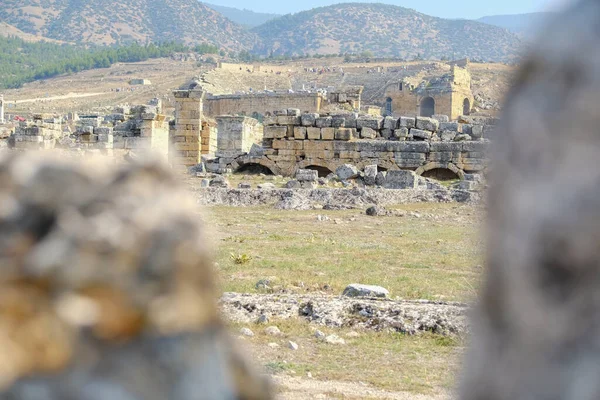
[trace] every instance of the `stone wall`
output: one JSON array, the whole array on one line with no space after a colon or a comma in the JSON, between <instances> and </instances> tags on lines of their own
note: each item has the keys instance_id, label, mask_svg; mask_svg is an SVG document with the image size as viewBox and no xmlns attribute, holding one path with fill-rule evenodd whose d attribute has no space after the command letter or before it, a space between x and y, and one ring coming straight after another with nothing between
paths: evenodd
<instances>
[{"instance_id":1,"label":"stone wall","mask_svg":"<svg viewBox=\"0 0 600 400\"><path fill-rule=\"evenodd\" d=\"M430 118L415 117L387 118L356 114L324 115L308 113L301 115L298 110L279 111L276 116L265 119L263 145L233 159L229 153L227 157L216 158L208 167L215 172L234 171L248 164L257 164L269 169L275 174L294 176L298 169L314 168L326 172L333 172L342 164L352 164L361 169L368 165L376 165L383 170L410 169L421 175L433 170L449 170L459 178L463 177L465 172L471 173L484 171L487 166L486 154L489 144L487 137L492 133L495 120L471 119L458 122L443 122Z\"/></svg>"},{"instance_id":2,"label":"stone wall","mask_svg":"<svg viewBox=\"0 0 600 400\"><path fill-rule=\"evenodd\" d=\"M4 112L4 99L2 95L0 95L0 124L1 124L5 123Z\"/></svg>"},{"instance_id":3,"label":"stone wall","mask_svg":"<svg viewBox=\"0 0 600 400\"><path fill-rule=\"evenodd\" d=\"M227 95L211 95L207 96L204 102L205 113L207 117L214 117L222 115L242 115L255 117L264 115L271 110L283 108L298 108L305 112L319 112L325 100L321 94L317 93L257 93L253 94Z\"/></svg>"},{"instance_id":4,"label":"stone wall","mask_svg":"<svg viewBox=\"0 0 600 400\"><path fill-rule=\"evenodd\" d=\"M242 154L249 153L254 145L261 145L263 140L263 125L256 120L248 117L220 116L216 118L218 131L217 140L217 149L216 156L226 159L233 159Z\"/></svg>"},{"instance_id":5,"label":"stone wall","mask_svg":"<svg viewBox=\"0 0 600 400\"><path fill-rule=\"evenodd\" d=\"M17 149L32 150L51 149L55 147L58 139L63 136L62 129L62 124L60 119L55 118L42 115L35 115L32 121L21 122L15 129L14 140L14 147Z\"/></svg>"},{"instance_id":6,"label":"stone wall","mask_svg":"<svg viewBox=\"0 0 600 400\"><path fill-rule=\"evenodd\" d=\"M171 126L169 135L170 139L169 148L169 161L171 165L175 167L196 165L200 162L202 151L202 135L203 103L204 91L199 88L193 88L188 90L178 90L174 91L175 105L175 124Z\"/></svg>"}]
</instances>

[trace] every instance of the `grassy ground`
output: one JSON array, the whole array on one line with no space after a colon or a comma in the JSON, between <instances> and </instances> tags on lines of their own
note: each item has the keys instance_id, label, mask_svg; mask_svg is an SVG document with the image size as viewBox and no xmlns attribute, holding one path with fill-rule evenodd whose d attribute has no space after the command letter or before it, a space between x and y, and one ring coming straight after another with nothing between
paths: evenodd
<instances>
[{"instance_id":1,"label":"grassy ground","mask_svg":"<svg viewBox=\"0 0 600 400\"><path fill-rule=\"evenodd\" d=\"M361 210L325 211L281 211L266 207L239 208L213 207L203 210L202 214L214 231L212 237L216 245L216 257L223 291L254 293L257 280L266 279L274 282L274 289L301 293L318 291L339 295L348 283L380 284L390 290L393 298L471 301L476 291L482 271L481 237L479 233L480 209L465 205L424 203L400 206L404 216L369 217ZM359 331L357 337L349 337L347 329L318 328L328 334L334 333L346 340L346 345L332 345L317 340L314 335L315 327L302 320L270 321L281 329L282 336L275 337L264 334L265 325L248 325L255 333L255 337L245 337L244 341L256 360L272 375L278 376L282 399L313 398L313 393L319 393L320 398L412 398L417 395L430 400L447 398L453 386L464 344L462 339L427 334L414 337L387 332ZM354 393L363 387L385 390L390 396L379 397ZM298 383L300 378L301 389L286 390L285 382ZM287 347L289 339L299 344L296 352ZM325 389L326 382L343 382ZM232 329L237 332L242 326L236 325ZM396 394L407 391L408 396Z\"/></svg>"},{"instance_id":2,"label":"grassy ground","mask_svg":"<svg viewBox=\"0 0 600 400\"><path fill-rule=\"evenodd\" d=\"M250 326L256 336L249 338L244 338L244 342L249 343L253 356L271 374L310 378L316 381L339 381L360 382L376 388L392 391L403 391L424 394L432 394L452 390L463 344L460 339L443 337L433 335L411 336L378 332L360 332L357 337L348 337L349 329L329 329L318 327L326 334L334 333L346 341L346 345L332 345L316 339L314 335L314 327L303 321L297 320L286 320L275 323L282 332L282 336L274 337L264 333L265 326ZM290 339L299 345L298 350L294 351L286 347ZM273 349L273 343L279 345Z\"/></svg>"},{"instance_id":3,"label":"grassy ground","mask_svg":"<svg viewBox=\"0 0 600 400\"><path fill-rule=\"evenodd\" d=\"M325 211L321 210L301 211L280 211L269 208L239 208L217 207L207 209L210 226L216 226L215 238L218 242L217 261L224 291L255 292L255 283L264 278L276 283L276 288L291 291L323 291L335 294L340 294L348 283L380 284L390 290L392 296L407 299L420 299L465 301L472 298L478 285L481 269L480 239L478 229L479 211L469 206L424 203L402 206L405 216L369 217L361 210Z\"/></svg>"}]
</instances>

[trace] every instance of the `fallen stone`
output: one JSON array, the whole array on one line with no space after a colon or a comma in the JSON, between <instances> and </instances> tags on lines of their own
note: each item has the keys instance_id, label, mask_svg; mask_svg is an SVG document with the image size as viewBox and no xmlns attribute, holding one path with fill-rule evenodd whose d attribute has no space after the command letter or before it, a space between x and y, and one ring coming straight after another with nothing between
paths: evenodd
<instances>
[{"instance_id":1,"label":"fallen stone","mask_svg":"<svg viewBox=\"0 0 600 400\"><path fill-rule=\"evenodd\" d=\"M415 189L418 184L418 175L415 174L415 172L406 170L393 170L387 172L385 179L382 186L387 189Z\"/></svg>"},{"instance_id":2,"label":"fallen stone","mask_svg":"<svg viewBox=\"0 0 600 400\"><path fill-rule=\"evenodd\" d=\"M275 184L267 182L269 183L265 183L257 185L257 187L258 189L269 190L277 188L273 185Z\"/></svg>"},{"instance_id":3,"label":"fallen stone","mask_svg":"<svg viewBox=\"0 0 600 400\"><path fill-rule=\"evenodd\" d=\"M296 189L301 188L301 183L297 180L291 180L287 182L285 186L289 189Z\"/></svg>"},{"instance_id":4,"label":"fallen stone","mask_svg":"<svg viewBox=\"0 0 600 400\"><path fill-rule=\"evenodd\" d=\"M357 168L353 165L349 164L343 164L336 169L336 174L340 180L345 181L349 179L357 178L359 176L359 172Z\"/></svg>"},{"instance_id":5,"label":"fallen stone","mask_svg":"<svg viewBox=\"0 0 600 400\"><path fill-rule=\"evenodd\" d=\"M372 206L366 209L366 215L371 216L384 216L388 215L388 211L383 207L379 206Z\"/></svg>"},{"instance_id":6,"label":"fallen stone","mask_svg":"<svg viewBox=\"0 0 600 400\"><path fill-rule=\"evenodd\" d=\"M360 134L361 138L366 139L374 139L377 137L377 133L374 129L367 127L365 127L361 129Z\"/></svg>"},{"instance_id":7,"label":"fallen stone","mask_svg":"<svg viewBox=\"0 0 600 400\"><path fill-rule=\"evenodd\" d=\"M326 335L321 331L320 330L316 330L314 334L317 339L321 340L325 339Z\"/></svg>"},{"instance_id":8,"label":"fallen stone","mask_svg":"<svg viewBox=\"0 0 600 400\"><path fill-rule=\"evenodd\" d=\"M376 184L376 179L378 171L378 166L376 165L367 165L369 166L365 166L364 173L364 181L366 185L371 186Z\"/></svg>"},{"instance_id":9,"label":"fallen stone","mask_svg":"<svg viewBox=\"0 0 600 400\"><path fill-rule=\"evenodd\" d=\"M416 120L416 128L421 130L425 130L433 132L437 131L439 127L439 122L436 120L432 118L422 117L417 117Z\"/></svg>"},{"instance_id":10,"label":"fallen stone","mask_svg":"<svg viewBox=\"0 0 600 400\"><path fill-rule=\"evenodd\" d=\"M251 189L252 187L252 185L250 183L246 182L242 182L238 184L238 188L241 189Z\"/></svg>"},{"instance_id":11,"label":"fallen stone","mask_svg":"<svg viewBox=\"0 0 600 400\"><path fill-rule=\"evenodd\" d=\"M253 337L254 335L253 331L246 327L244 327L240 329L240 334L247 337Z\"/></svg>"},{"instance_id":12,"label":"fallen stone","mask_svg":"<svg viewBox=\"0 0 600 400\"><path fill-rule=\"evenodd\" d=\"M295 351L299 349L299 348L298 344L292 341L288 341L288 348Z\"/></svg>"},{"instance_id":13,"label":"fallen stone","mask_svg":"<svg viewBox=\"0 0 600 400\"><path fill-rule=\"evenodd\" d=\"M269 319L267 315L265 314L261 314L257 320L257 323L260 324L267 324L269 321Z\"/></svg>"},{"instance_id":14,"label":"fallen stone","mask_svg":"<svg viewBox=\"0 0 600 400\"><path fill-rule=\"evenodd\" d=\"M338 345L345 345L346 343L344 339L334 334L330 335L325 338L325 342L329 344Z\"/></svg>"},{"instance_id":15,"label":"fallen stone","mask_svg":"<svg viewBox=\"0 0 600 400\"><path fill-rule=\"evenodd\" d=\"M387 298L389 295L389 291L383 287L370 285L356 284L352 284L347 286L345 290L343 291L342 296L349 297L366 297Z\"/></svg>"},{"instance_id":16,"label":"fallen stone","mask_svg":"<svg viewBox=\"0 0 600 400\"><path fill-rule=\"evenodd\" d=\"M279 328L275 326L270 326L265 329L265 334L269 335L270 336L280 336L281 334L281 332Z\"/></svg>"},{"instance_id":17,"label":"fallen stone","mask_svg":"<svg viewBox=\"0 0 600 400\"><path fill-rule=\"evenodd\" d=\"M296 173L295 177L297 181L302 182L316 182L318 179L318 171L314 170L306 169L299 169Z\"/></svg>"}]
</instances>

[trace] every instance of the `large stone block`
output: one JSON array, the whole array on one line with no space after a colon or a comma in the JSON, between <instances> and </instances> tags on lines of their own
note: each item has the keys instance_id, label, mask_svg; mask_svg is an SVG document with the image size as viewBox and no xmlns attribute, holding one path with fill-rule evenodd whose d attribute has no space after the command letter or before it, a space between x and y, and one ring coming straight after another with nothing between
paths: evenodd
<instances>
[{"instance_id":1,"label":"large stone block","mask_svg":"<svg viewBox=\"0 0 600 400\"><path fill-rule=\"evenodd\" d=\"M317 140L321 139L321 129L319 128L313 127L310 127L306 128L307 132L307 138L310 140Z\"/></svg>"},{"instance_id":2,"label":"large stone block","mask_svg":"<svg viewBox=\"0 0 600 400\"><path fill-rule=\"evenodd\" d=\"M360 132L360 137L364 139L375 139L377 136L377 131L369 127L363 127Z\"/></svg>"},{"instance_id":3,"label":"large stone block","mask_svg":"<svg viewBox=\"0 0 600 400\"><path fill-rule=\"evenodd\" d=\"M399 127L411 129L416 127L416 122L415 118L411 117L400 117L399 122Z\"/></svg>"},{"instance_id":4,"label":"large stone block","mask_svg":"<svg viewBox=\"0 0 600 400\"><path fill-rule=\"evenodd\" d=\"M433 133L431 131L418 129L412 129L411 128L410 133L414 138L418 139L427 140L431 139Z\"/></svg>"},{"instance_id":5,"label":"large stone block","mask_svg":"<svg viewBox=\"0 0 600 400\"><path fill-rule=\"evenodd\" d=\"M287 135L287 126L281 126L273 125L271 126L265 126L263 131L265 140L266 139L270 139L285 138Z\"/></svg>"},{"instance_id":6,"label":"large stone block","mask_svg":"<svg viewBox=\"0 0 600 400\"><path fill-rule=\"evenodd\" d=\"M385 117L383 124L383 128L386 129L392 130L396 129L398 124L398 120L396 118L388 116L389 117Z\"/></svg>"},{"instance_id":7,"label":"large stone block","mask_svg":"<svg viewBox=\"0 0 600 400\"><path fill-rule=\"evenodd\" d=\"M439 127L439 122L436 120L432 118L422 117L417 117L416 120L416 128L421 130L425 130L433 132L437 131Z\"/></svg>"},{"instance_id":8,"label":"large stone block","mask_svg":"<svg viewBox=\"0 0 600 400\"><path fill-rule=\"evenodd\" d=\"M336 174L339 178L340 180L344 180L356 178L359 176L359 172L357 168L353 165L349 164L343 164L336 169Z\"/></svg>"},{"instance_id":9,"label":"large stone block","mask_svg":"<svg viewBox=\"0 0 600 400\"><path fill-rule=\"evenodd\" d=\"M428 142L402 142L398 143L400 150L398 151L403 152L407 152L428 153L430 150L430 143Z\"/></svg>"},{"instance_id":10,"label":"large stone block","mask_svg":"<svg viewBox=\"0 0 600 400\"><path fill-rule=\"evenodd\" d=\"M335 128L345 127L346 119L343 117L333 117L331 122L331 126Z\"/></svg>"},{"instance_id":11,"label":"large stone block","mask_svg":"<svg viewBox=\"0 0 600 400\"><path fill-rule=\"evenodd\" d=\"M414 189L418 186L419 177L413 171L401 170L392 170L387 172L385 179L382 186L388 189Z\"/></svg>"},{"instance_id":12,"label":"large stone block","mask_svg":"<svg viewBox=\"0 0 600 400\"><path fill-rule=\"evenodd\" d=\"M330 117L318 117L320 118L316 118L315 125L316 127L320 128L331 127L332 125L332 118Z\"/></svg>"},{"instance_id":13,"label":"large stone block","mask_svg":"<svg viewBox=\"0 0 600 400\"><path fill-rule=\"evenodd\" d=\"M459 130L459 123L457 122L440 122L439 126L439 130L442 131L449 131L458 132Z\"/></svg>"},{"instance_id":14,"label":"large stone block","mask_svg":"<svg viewBox=\"0 0 600 400\"><path fill-rule=\"evenodd\" d=\"M355 139L357 136L356 129L350 128L339 128L335 130L335 140L348 141Z\"/></svg>"},{"instance_id":15,"label":"large stone block","mask_svg":"<svg viewBox=\"0 0 600 400\"><path fill-rule=\"evenodd\" d=\"M311 113L306 113L301 116L301 125L307 127L315 126L316 119L319 118L319 114Z\"/></svg>"},{"instance_id":16,"label":"large stone block","mask_svg":"<svg viewBox=\"0 0 600 400\"><path fill-rule=\"evenodd\" d=\"M316 182L318 179L318 172L315 170L303 169L299 169L296 173L295 177L297 181L302 182Z\"/></svg>"},{"instance_id":17,"label":"large stone block","mask_svg":"<svg viewBox=\"0 0 600 400\"><path fill-rule=\"evenodd\" d=\"M324 140L334 140L335 138L335 133L336 129L334 128L321 128L321 139Z\"/></svg>"},{"instance_id":18,"label":"large stone block","mask_svg":"<svg viewBox=\"0 0 600 400\"><path fill-rule=\"evenodd\" d=\"M280 125L301 125L301 119L300 117L292 116L286 115L288 116L277 116L277 124Z\"/></svg>"},{"instance_id":19,"label":"large stone block","mask_svg":"<svg viewBox=\"0 0 600 400\"><path fill-rule=\"evenodd\" d=\"M298 140L303 140L307 138L307 128L302 126L298 126L294 127L294 138Z\"/></svg>"},{"instance_id":20,"label":"large stone block","mask_svg":"<svg viewBox=\"0 0 600 400\"><path fill-rule=\"evenodd\" d=\"M375 130L379 130L382 126L383 118L371 117L359 117L356 121L356 125L357 129L369 128Z\"/></svg>"},{"instance_id":21,"label":"large stone block","mask_svg":"<svg viewBox=\"0 0 600 400\"><path fill-rule=\"evenodd\" d=\"M436 114L432 116L432 119L434 119L441 123L446 123L450 121L450 117L446 115Z\"/></svg>"}]
</instances>

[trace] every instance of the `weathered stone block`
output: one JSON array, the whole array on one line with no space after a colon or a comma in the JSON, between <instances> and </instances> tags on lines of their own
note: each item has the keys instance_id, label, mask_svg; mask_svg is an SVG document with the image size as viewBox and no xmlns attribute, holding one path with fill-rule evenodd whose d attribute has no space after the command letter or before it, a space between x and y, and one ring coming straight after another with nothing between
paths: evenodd
<instances>
[{"instance_id":1,"label":"weathered stone block","mask_svg":"<svg viewBox=\"0 0 600 400\"><path fill-rule=\"evenodd\" d=\"M399 122L399 126L402 128L406 128L411 129L416 127L416 122L415 118L411 117L400 117Z\"/></svg>"},{"instance_id":2,"label":"weathered stone block","mask_svg":"<svg viewBox=\"0 0 600 400\"><path fill-rule=\"evenodd\" d=\"M264 138L266 139L270 139L285 138L287 134L287 126L282 126L273 125L269 126L265 126L263 132Z\"/></svg>"},{"instance_id":3,"label":"weathered stone block","mask_svg":"<svg viewBox=\"0 0 600 400\"><path fill-rule=\"evenodd\" d=\"M318 172L315 170L303 169L299 169L296 173L295 177L297 181L302 182L316 182L318 179Z\"/></svg>"},{"instance_id":4,"label":"weathered stone block","mask_svg":"<svg viewBox=\"0 0 600 400\"><path fill-rule=\"evenodd\" d=\"M339 128L335 130L335 140L348 141L349 141L356 138L357 136L356 130L352 128Z\"/></svg>"},{"instance_id":5,"label":"weathered stone block","mask_svg":"<svg viewBox=\"0 0 600 400\"><path fill-rule=\"evenodd\" d=\"M463 147L464 148L462 143L448 142L433 142L431 143L430 144L430 150L432 153L435 152L459 152L463 151Z\"/></svg>"},{"instance_id":6,"label":"weathered stone block","mask_svg":"<svg viewBox=\"0 0 600 400\"><path fill-rule=\"evenodd\" d=\"M416 120L416 128L420 130L425 130L433 132L437 131L439 127L439 122L436 120L432 118L422 117L417 117Z\"/></svg>"},{"instance_id":7,"label":"weathered stone block","mask_svg":"<svg viewBox=\"0 0 600 400\"><path fill-rule=\"evenodd\" d=\"M306 127L307 133L307 138L311 140L317 140L321 139L321 130L320 128L312 127L308 127L307 129Z\"/></svg>"},{"instance_id":8,"label":"weathered stone block","mask_svg":"<svg viewBox=\"0 0 600 400\"><path fill-rule=\"evenodd\" d=\"M294 138L299 140L303 140L307 138L307 128L302 126L298 126L294 127Z\"/></svg>"},{"instance_id":9,"label":"weathered stone block","mask_svg":"<svg viewBox=\"0 0 600 400\"><path fill-rule=\"evenodd\" d=\"M319 128L330 127L332 126L332 118L330 117L318 117L320 118L316 118L315 125L315 126Z\"/></svg>"},{"instance_id":10,"label":"weathered stone block","mask_svg":"<svg viewBox=\"0 0 600 400\"><path fill-rule=\"evenodd\" d=\"M360 132L360 137L364 139L375 139L377 136L377 131L371 128L367 127L363 127Z\"/></svg>"},{"instance_id":11,"label":"weathered stone block","mask_svg":"<svg viewBox=\"0 0 600 400\"><path fill-rule=\"evenodd\" d=\"M483 125L474 125L473 127L472 125L471 135L474 139L478 139L482 137L483 135Z\"/></svg>"},{"instance_id":12,"label":"weathered stone block","mask_svg":"<svg viewBox=\"0 0 600 400\"><path fill-rule=\"evenodd\" d=\"M307 127L315 126L316 119L319 117L319 114L311 113L306 113L301 116L301 125Z\"/></svg>"},{"instance_id":13,"label":"weathered stone block","mask_svg":"<svg viewBox=\"0 0 600 400\"><path fill-rule=\"evenodd\" d=\"M300 117L299 116L301 115L301 111L299 109L295 108L288 108L287 110L288 116Z\"/></svg>"},{"instance_id":14,"label":"weathered stone block","mask_svg":"<svg viewBox=\"0 0 600 400\"><path fill-rule=\"evenodd\" d=\"M462 143L462 145L463 151L468 152L487 152L489 148L490 142L488 141L467 141Z\"/></svg>"},{"instance_id":15,"label":"weathered stone block","mask_svg":"<svg viewBox=\"0 0 600 400\"><path fill-rule=\"evenodd\" d=\"M446 115L436 114L432 116L432 119L434 119L441 123L446 123L450 121L450 117Z\"/></svg>"},{"instance_id":16,"label":"weathered stone block","mask_svg":"<svg viewBox=\"0 0 600 400\"><path fill-rule=\"evenodd\" d=\"M277 124L280 125L300 125L301 121L300 117L292 116L277 116Z\"/></svg>"},{"instance_id":17,"label":"weathered stone block","mask_svg":"<svg viewBox=\"0 0 600 400\"><path fill-rule=\"evenodd\" d=\"M331 126L335 128L345 127L346 119L342 117L332 117Z\"/></svg>"},{"instance_id":18,"label":"weathered stone block","mask_svg":"<svg viewBox=\"0 0 600 400\"><path fill-rule=\"evenodd\" d=\"M347 286L343 292L341 296L350 297L368 297L387 298L389 295L389 291L383 287L377 286L357 284L352 284Z\"/></svg>"},{"instance_id":19,"label":"weathered stone block","mask_svg":"<svg viewBox=\"0 0 600 400\"><path fill-rule=\"evenodd\" d=\"M349 164L343 164L336 169L336 174L340 180L346 180L356 178L359 176L359 172L357 168L353 165Z\"/></svg>"},{"instance_id":20,"label":"weathered stone block","mask_svg":"<svg viewBox=\"0 0 600 400\"><path fill-rule=\"evenodd\" d=\"M394 130L392 137L399 140L405 140L409 134L409 129L405 127L401 127L401 128Z\"/></svg>"},{"instance_id":21,"label":"weathered stone block","mask_svg":"<svg viewBox=\"0 0 600 400\"><path fill-rule=\"evenodd\" d=\"M284 110L276 110L272 113L276 116L287 116L288 114L288 110L286 109L282 109Z\"/></svg>"},{"instance_id":22,"label":"weathered stone block","mask_svg":"<svg viewBox=\"0 0 600 400\"><path fill-rule=\"evenodd\" d=\"M391 170L393 171L388 171L382 186L388 189L414 189L418 186L419 177L413 171L399 170Z\"/></svg>"},{"instance_id":23,"label":"weathered stone block","mask_svg":"<svg viewBox=\"0 0 600 400\"><path fill-rule=\"evenodd\" d=\"M449 131L458 132L459 130L459 123L457 122L440 122L439 126L439 130L442 131Z\"/></svg>"},{"instance_id":24,"label":"weathered stone block","mask_svg":"<svg viewBox=\"0 0 600 400\"><path fill-rule=\"evenodd\" d=\"M364 169L364 180L366 185L375 185L378 171L378 166L376 165L366 165Z\"/></svg>"},{"instance_id":25,"label":"weathered stone block","mask_svg":"<svg viewBox=\"0 0 600 400\"><path fill-rule=\"evenodd\" d=\"M321 128L321 139L324 140L334 140L335 138L335 128Z\"/></svg>"},{"instance_id":26,"label":"weathered stone block","mask_svg":"<svg viewBox=\"0 0 600 400\"><path fill-rule=\"evenodd\" d=\"M383 127L385 129L393 130L396 129L398 124L398 120L396 118L388 116L384 118Z\"/></svg>"},{"instance_id":27,"label":"weathered stone block","mask_svg":"<svg viewBox=\"0 0 600 400\"><path fill-rule=\"evenodd\" d=\"M359 117L356 121L356 127L361 130L364 128L369 128L375 130L379 130L382 126L383 118L369 117Z\"/></svg>"},{"instance_id":28,"label":"weathered stone block","mask_svg":"<svg viewBox=\"0 0 600 400\"><path fill-rule=\"evenodd\" d=\"M412 128L414 129L410 129L410 134L415 138L421 139L423 140L427 140L431 139L432 135L432 132L427 130L416 129Z\"/></svg>"}]
</instances>

